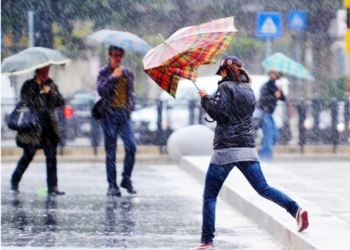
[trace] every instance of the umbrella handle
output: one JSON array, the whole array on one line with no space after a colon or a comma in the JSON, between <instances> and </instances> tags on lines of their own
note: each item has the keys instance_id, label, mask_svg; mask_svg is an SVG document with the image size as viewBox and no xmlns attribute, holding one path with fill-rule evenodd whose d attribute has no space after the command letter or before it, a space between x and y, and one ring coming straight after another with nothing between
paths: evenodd
<instances>
[{"instance_id":1,"label":"umbrella handle","mask_svg":"<svg viewBox=\"0 0 350 250\"><path fill-rule=\"evenodd\" d=\"M199 92L200 90L194 81L192 81L195 86L196 87Z\"/></svg>"}]
</instances>

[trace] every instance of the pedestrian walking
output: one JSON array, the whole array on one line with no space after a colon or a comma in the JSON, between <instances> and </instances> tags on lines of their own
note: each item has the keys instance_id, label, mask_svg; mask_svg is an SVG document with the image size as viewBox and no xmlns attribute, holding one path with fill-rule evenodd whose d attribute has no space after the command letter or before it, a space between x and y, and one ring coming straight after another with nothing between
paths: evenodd
<instances>
[{"instance_id":1,"label":"pedestrian walking","mask_svg":"<svg viewBox=\"0 0 350 250\"><path fill-rule=\"evenodd\" d=\"M104 140L106 155L106 167L108 186L109 184L107 195L116 196L122 196L117 183L116 159L117 139L118 135L122 139L125 151L124 166L122 174L122 179L120 186L126 189L128 193L135 194L136 192L132 184L131 177L135 161L136 147L136 143L133 126L131 119L131 113L134 108L135 103L134 90L134 76L131 70L122 66L122 61L125 55L123 48L111 45L108 50L109 63L100 69L97 81L97 88L98 92L101 97L105 107L102 114L101 122L104 135Z\"/></svg>"},{"instance_id":2,"label":"pedestrian walking","mask_svg":"<svg viewBox=\"0 0 350 250\"><path fill-rule=\"evenodd\" d=\"M261 148L258 153L261 160L264 161L273 161L273 149L279 138L279 132L276 126L275 122L273 118L273 114L277 105L277 101L280 100L284 101L285 97L281 89L277 87L276 82L281 76L280 72L274 71L269 71L269 80L262 87L260 91L260 97L257 107L264 111L264 113L261 122L261 128L263 133L263 137L261 143Z\"/></svg>"},{"instance_id":3,"label":"pedestrian walking","mask_svg":"<svg viewBox=\"0 0 350 250\"><path fill-rule=\"evenodd\" d=\"M65 193L58 190L57 165L57 147L60 140L59 126L55 112L56 108L64 105L64 100L56 85L49 76L50 67L46 66L35 71L35 76L31 79L25 81L21 89L20 96L21 101L28 105L33 106L38 113L39 125L33 130L18 131L16 137L16 142L19 147L23 148L23 154L18 163L17 166L12 175L11 182L11 190L19 194L19 183L24 173L28 167L38 149L42 148L44 152L46 159L47 185L49 194L58 195L62 195Z\"/></svg>"},{"instance_id":4,"label":"pedestrian walking","mask_svg":"<svg viewBox=\"0 0 350 250\"><path fill-rule=\"evenodd\" d=\"M217 124L215 129L214 144L213 142L214 150L206 176L203 197L203 217L201 243L192 250L214 249L213 243L215 228L215 212L217 196L224 182L231 170L235 167L239 169L251 185L261 196L274 202L287 210L297 221L297 231L304 231L308 226L308 216L307 211L302 209L297 203L285 194L278 190L268 185L261 169L258 155L255 145L252 127L252 117L256 103L255 97L253 91L250 86L250 78L248 74L242 67L241 61L236 56L226 56L222 61L218 70L217 74L222 76L215 96L208 95L205 91L200 90L201 104L210 117L216 120Z\"/></svg>"}]
</instances>

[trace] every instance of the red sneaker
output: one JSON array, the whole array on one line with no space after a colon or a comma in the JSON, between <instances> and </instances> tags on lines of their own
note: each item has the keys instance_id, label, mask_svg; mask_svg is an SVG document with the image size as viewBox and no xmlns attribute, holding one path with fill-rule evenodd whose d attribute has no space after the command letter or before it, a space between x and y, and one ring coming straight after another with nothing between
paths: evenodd
<instances>
[{"instance_id":1,"label":"red sneaker","mask_svg":"<svg viewBox=\"0 0 350 250\"><path fill-rule=\"evenodd\" d=\"M214 250L214 247L213 243L200 243L200 244L196 246L197 247L190 249L193 250Z\"/></svg>"},{"instance_id":2,"label":"red sneaker","mask_svg":"<svg viewBox=\"0 0 350 250\"><path fill-rule=\"evenodd\" d=\"M298 232L305 231L303 230L307 229L309 224L308 219L308 213L307 211L300 208L297 213L296 217L297 223L297 228Z\"/></svg>"}]
</instances>

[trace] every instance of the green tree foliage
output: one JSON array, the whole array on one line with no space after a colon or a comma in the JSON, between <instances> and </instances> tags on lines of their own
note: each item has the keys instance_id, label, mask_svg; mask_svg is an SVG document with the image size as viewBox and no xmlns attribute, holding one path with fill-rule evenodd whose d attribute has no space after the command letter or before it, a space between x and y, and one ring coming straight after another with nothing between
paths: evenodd
<instances>
[{"instance_id":1,"label":"green tree foliage","mask_svg":"<svg viewBox=\"0 0 350 250\"><path fill-rule=\"evenodd\" d=\"M335 39L329 32L331 21L336 15L336 10L343 7L343 0L322 0L316 1L294 0L274 0L266 1L254 0L248 1L242 0L119 0L37 0L1 0L2 13L1 20L3 30L12 30L14 44L18 44L22 36L27 36L27 12L31 10L44 17L51 27L56 27L52 44L69 55L82 55L86 45L83 33L89 28L94 31L104 28L129 31L134 33L144 38L154 47L161 42L156 38L158 32L165 38L169 37L172 33L181 27L203 23L213 19L231 16L235 16L235 25L239 31L227 53L234 53L245 59L251 64L259 65L264 55L263 41L255 38L256 11L268 11L281 12L284 20L283 38L273 40L273 49L291 55L295 54L294 47L296 34L288 29L287 22L287 13L292 10L305 10L308 16L307 28L302 39L311 41L313 48L313 57L314 67L310 69L317 80L316 89L323 89L325 84L329 79L329 63L331 56L330 48ZM77 24L86 25L77 33ZM255 66L254 71L259 69Z\"/></svg>"},{"instance_id":2,"label":"green tree foliage","mask_svg":"<svg viewBox=\"0 0 350 250\"><path fill-rule=\"evenodd\" d=\"M326 85L326 98L328 101L332 99L332 98L336 98L338 100L344 100L346 96L350 94L350 76L344 76L332 81L329 81Z\"/></svg>"}]
</instances>

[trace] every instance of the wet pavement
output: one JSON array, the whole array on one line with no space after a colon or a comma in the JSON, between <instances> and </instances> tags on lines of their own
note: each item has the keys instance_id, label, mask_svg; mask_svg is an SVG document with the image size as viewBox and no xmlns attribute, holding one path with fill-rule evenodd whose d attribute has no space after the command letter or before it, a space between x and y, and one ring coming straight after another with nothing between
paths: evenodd
<instances>
[{"instance_id":1,"label":"wet pavement","mask_svg":"<svg viewBox=\"0 0 350 250\"><path fill-rule=\"evenodd\" d=\"M16 163L2 163L1 170L1 198L2 206L1 235L2 249L33 249L38 250L50 248L55 249L99 249L103 248L124 249L189 249L199 243L201 225L202 185L178 166L172 165L136 165L133 176L134 186L138 193L134 196L129 195L122 189L122 198L110 198L106 196L107 188L104 163L58 163L59 188L67 194L63 196L49 197L46 193L46 178L45 167L44 163L31 163L20 184L20 195L14 196L9 190L9 180ZM285 248L269 235L223 200L219 198L217 209L217 229L215 241L216 249L261 249L276 250ZM119 177L121 172L118 165Z\"/></svg>"}]
</instances>

